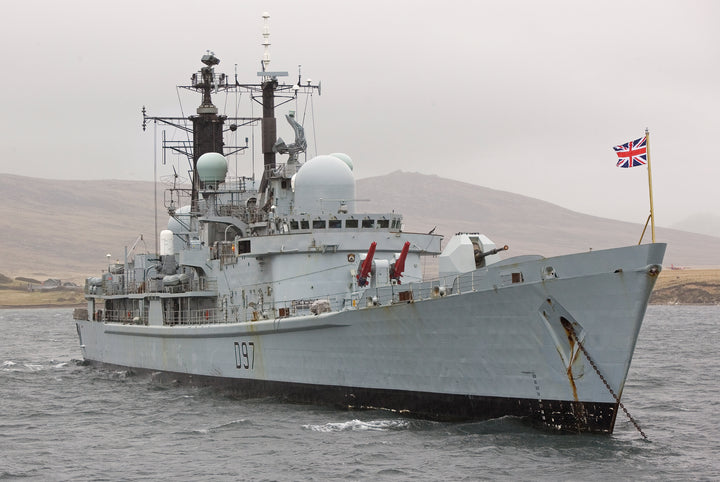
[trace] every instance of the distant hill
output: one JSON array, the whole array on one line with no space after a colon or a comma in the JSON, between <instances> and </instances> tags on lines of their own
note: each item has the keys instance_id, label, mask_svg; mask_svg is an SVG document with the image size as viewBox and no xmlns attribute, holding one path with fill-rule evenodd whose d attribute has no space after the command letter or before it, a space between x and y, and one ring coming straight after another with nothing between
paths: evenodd
<instances>
[{"instance_id":1,"label":"distant hill","mask_svg":"<svg viewBox=\"0 0 720 482\"><path fill-rule=\"evenodd\" d=\"M0 191L3 195L5 207L0 215L0 232L4 233L0 251L0 272L14 276L29 276L42 279L50 277L79 280L98 273L107 263L106 254L110 253L114 259L123 259L124 246L130 246L141 233L147 236L148 249L154 250L154 217L153 212L154 186L152 182L118 181L64 181L40 179L4 174L0 174ZM164 211L159 218L161 229L167 223L167 215Z\"/></svg>"},{"instance_id":2,"label":"distant hill","mask_svg":"<svg viewBox=\"0 0 720 482\"><path fill-rule=\"evenodd\" d=\"M720 215L709 213L700 213L689 216L680 222L674 223L671 227L679 230L715 236L720 236Z\"/></svg>"},{"instance_id":3,"label":"distant hill","mask_svg":"<svg viewBox=\"0 0 720 482\"><path fill-rule=\"evenodd\" d=\"M153 251L155 246L154 187L152 182L122 181L61 181L0 174L0 187L5 205L0 216L0 228L3 238L0 248L0 272L10 276L50 277L79 280L98 273L107 265L106 253L114 259L123 259L125 246L131 246L142 232L144 239L137 249ZM385 176L357 180L357 198L370 200L356 203L358 210L377 212L395 210L404 214L405 230L426 232L433 228L448 239L456 232L483 232L497 243L511 246L507 256L533 253L547 256L637 243L643 226L581 214L559 206L528 197L428 175L398 171ZM720 266L720 238L670 229L656 228L657 240L669 243L665 265ZM162 229L167 225L167 214L160 202L157 226ZM162 199L162 188L157 191Z\"/></svg>"},{"instance_id":4,"label":"distant hill","mask_svg":"<svg viewBox=\"0 0 720 482\"><path fill-rule=\"evenodd\" d=\"M429 175L397 171L385 176L362 179L357 182L357 197L372 200L357 204L357 209L379 211L398 206L404 217L407 230L428 231L437 225L436 232L445 235L447 240L455 232L482 232L498 244L508 244L510 248L506 255L537 254L548 256L637 244L643 229L642 225L582 214L557 205L529 197ZM656 226L656 240L668 243L664 265L720 267L720 238ZM649 227L643 242L650 242Z\"/></svg>"}]
</instances>

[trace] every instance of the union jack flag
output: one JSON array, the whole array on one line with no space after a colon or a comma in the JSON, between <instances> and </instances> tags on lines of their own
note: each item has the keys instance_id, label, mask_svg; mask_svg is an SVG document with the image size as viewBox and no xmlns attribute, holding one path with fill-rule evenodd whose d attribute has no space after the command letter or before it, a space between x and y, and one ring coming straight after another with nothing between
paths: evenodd
<instances>
[{"instance_id":1,"label":"union jack flag","mask_svg":"<svg viewBox=\"0 0 720 482\"><path fill-rule=\"evenodd\" d=\"M613 147L619 159L616 165L617 167L626 168L644 165L647 163L647 136Z\"/></svg>"}]
</instances>

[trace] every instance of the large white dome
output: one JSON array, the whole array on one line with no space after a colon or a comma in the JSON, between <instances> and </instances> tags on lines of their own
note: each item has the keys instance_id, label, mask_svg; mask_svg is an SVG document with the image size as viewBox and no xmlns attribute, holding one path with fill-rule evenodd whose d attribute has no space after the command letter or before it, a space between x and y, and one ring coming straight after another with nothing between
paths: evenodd
<instances>
[{"instance_id":1,"label":"large white dome","mask_svg":"<svg viewBox=\"0 0 720 482\"><path fill-rule=\"evenodd\" d=\"M300 213L338 212L342 204L347 207L348 212L354 212L355 182L352 171L344 161L332 155L323 155L314 158L303 164L296 174L294 183L295 195L295 212Z\"/></svg>"}]
</instances>

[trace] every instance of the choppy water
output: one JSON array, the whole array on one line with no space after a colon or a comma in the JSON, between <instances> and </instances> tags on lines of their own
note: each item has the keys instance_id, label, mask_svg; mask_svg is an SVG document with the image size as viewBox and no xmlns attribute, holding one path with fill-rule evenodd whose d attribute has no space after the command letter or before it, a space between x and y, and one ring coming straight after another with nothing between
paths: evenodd
<instances>
[{"instance_id":1,"label":"choppy water","mask_svg":"<svg viewBox=\"0 0 720 482\"><path fill-rule=\"evenodd\" d=\"M651 440L645 442L624 415L619 413L615 435L561 435L541 432L516 419L506 418L478 423L451 424L409 419L390 413L367 411L341 411L313 406L287 404L271 399L239 400L212 389L190 387L152 377L82 365L71 310L0 310L0 479L61 480L229 480L243 478L257 480L395 479L446 480L476 479L541 480L720 479L720 369L720 307L649 307L622 400Z\"/></svg>"}]
</instances>

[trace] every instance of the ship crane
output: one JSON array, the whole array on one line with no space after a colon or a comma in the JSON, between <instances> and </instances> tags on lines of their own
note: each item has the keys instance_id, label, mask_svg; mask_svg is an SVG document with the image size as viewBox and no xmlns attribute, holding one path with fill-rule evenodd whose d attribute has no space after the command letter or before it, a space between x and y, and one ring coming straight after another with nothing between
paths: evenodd
<instances>
[{"instance_id":1,"label":"ship crane","mask_svg":"<svg viewBox=\"0 0 720 482\"><path fill-rule=\"evenodd\" d=\"M127 257L128 261L132 262L134 259L135 254L135 250L140 242L142 241L142 242L145 247L145 248L147 252L147 247L144 240L143 235L144 234L140 234L136 239L131 247L128 251Z\"/></svg>"}]
</instances>

